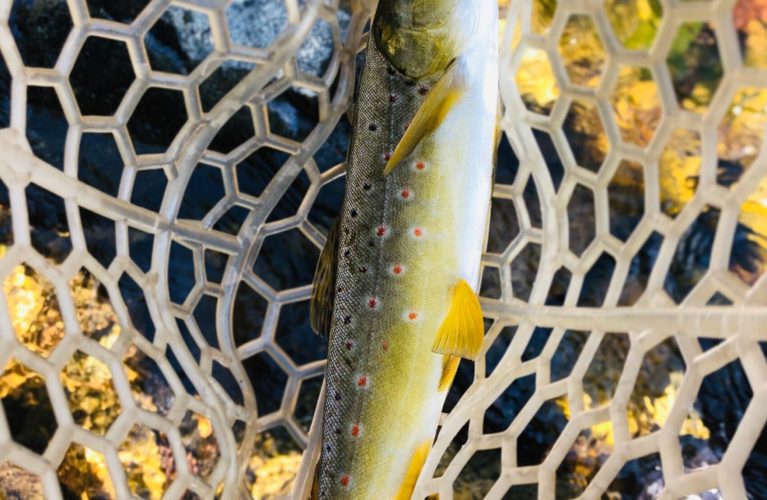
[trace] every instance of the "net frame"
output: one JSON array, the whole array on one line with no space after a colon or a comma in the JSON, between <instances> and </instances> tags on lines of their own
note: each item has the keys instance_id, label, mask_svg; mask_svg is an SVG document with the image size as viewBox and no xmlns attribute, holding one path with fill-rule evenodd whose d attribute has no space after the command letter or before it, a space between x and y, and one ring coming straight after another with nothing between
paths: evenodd
<instances>
[{"instance_id":1,"label":"net frame","mask_svg":"<svg viewBox=\"0 0 767 500\"><path fill-rule=\"evenodd\" d=\"M0 132L0 178L7 185L12 209L14 242L0 261L2 279L25 262L54 285L64 321L65 336L48 359L37 356L17 342L5 298L0 294L0 363L16 358L45 377L59 428L44 454L38 455L14 442L0 404L0 462L8 460L41 477L46 497L61 498L55 470L73 441L104 454L117 496L131 496L117 449L136 422L168 434L179 471L164 496L175 499L188 490L207 498L217 490L226 498L247 495L243 478L257 434L282 425L302 448L311 440L294 416L301 382L322 374L324 360L298 365L277 343L275 335L282 306L309 299L310 284L277 291L251 270L267 237L295 229L320 249L326 236L307 218L320 189L343 175L343 164L321 171L312 158L351 104L356 56L374 3L353 1L344 38L337 15L338 2L284 0L287 24L268 48L249 47L233 42L226 13L234 2L211 0L153 0L128 24L90 17L86 0L66 0L73 26L52 69L25 66L8 23L13 1L0 0L0 51L11 75L10 127ZM556 469L582 428L609 421L615 431L615 448L581 495L587 499L601 495L626 461L658 451L665 481L659 498L681 497L717 489L725 498L746 498L741 470L767 420L767 408L757 403L767 396L767 364L758 344L767 338L759 327L767 318L764 302L767 277L748 287L728 267L740 207L767 175L767 153L762 149L733 190L717 184L715 140L719 122L739 87L764 87L764 71L744 66L732 18L735 1L662 2L663 18L654 44L646 51L626 50L614 34L602 2L579 0L558 4L550 26L540 33L532 29L532 2L514 2L502 12L506 20L501 63L502 127L520 163L514 184L496 184L493 197L513 202L522 230L502 253L485 253L482 265L499 269L502 297L481 299L486 317L492 320L482 350L487 353L506 325L518 328L502 359L488 377L484 356L477 362L474 381L453 410L443 415L440 431L415 491L416 498L435 493L451 499L453 483L477 451L500 449L502 470L486 497L501 498L515 485L538 483L538 498L555 498ZM720 463L692 471L684 470L678 435L704 377L735 359L741 361L754 395ZM665 59L679 26L694 20L714 23L725 74L703 115L680 109ZM88 36L124 42L136 77L113 116L81 115L69 77ZM687 365L683 381L666 423L660 430L635 439L629 434L626 409L644 355L656 344L673 336ZM123 411L103 437L75 424L57 374L78 349L108 364ZM145 42L146 34L171 5L203 14L209 19L213 52L186 76L152 70ZM665 142L676 126L696 130L704 140L699 188L677 218L668 217L658 208L657 163ZM648 67L657 84L663 114L652 139L643 149L624 141L613 117L611 98L621 65ZM150 86L183 92L187 120L165 153L136 155L127 123ZM682 304L675 304L662 287L674 251L685 231L707 205L721 210L708 269ZM54 88L68 125L62 170L35 157L26 139L28 86ZM25 187L32 183L64 199L73 252L58 265L39 254L31 243ZM110 350L82 334L69 293L69 280L84 267L104 285L124 333ZM605 47L606 59L600 83L590 91L571 83L557 46L568 19L577 14L590 16ZM647 185L644 217L626 243L610 235L608 185L622 158L641 163ZM627 333L631 342L617 391L609 406L584 409L582 376L601 339L615 332ZM594 101L612 148L597 174L577 165L561 126L574 98ZM111 196L78 180L78 150L82 133L112 133L125 164L118 196ZM544 401L566 396L573 415L540 466L517 466L516 440ZM176 397L169 415L162 417L136 407L121 361L131 344L159 364ZM196 332L202 360L179 348L178 361L196 385L199 398L188 394L165 357L165 347L185 345L175 320L190 317L203 294L217 297L217 350ZM301 143L271 132L265 106L294 84L318 95L319 120ZM222 454L211 477L204 481L187 468L178 427L187 409L209 417ZM548 115L528 110L515 78L526 51L532 48L546 52L560 93ZM178 212L193 171L200 162L222 169L227 196L202 220L179 219ZM268 353L289 377L279 411L258 416L255 392L240 362L260 353ZM535 373L537 391L504 432L487 434L482 431L485 410L513 381ZM290 156L258 198L238 192L235 166L260 147L272 147ZM239 283L245 283L269 301L261 337L235 347L231 315ZM654 230L665 238L643 296L633 307L617 306L631 259ZM567 208L577 183L595 193L596 238L580 256L570 250ZM117 256L107 268L89 253L80 218L80 207L96 212L115 222ZM208 112L203 111L197 88L227 60L253 63L257 66ZM332 31L333 54L322 76L307 75L297 67L296 54L319 19ZM193 252L198 283L181 305L173 302L168 293L169 258L173 243L184 245ZM569 377L550 383L550 358L567 329L591 332L584 354ZM589 308L576 305L585 276L603 252L612 256L617 264L602 308ZM255 136L226 155L208 149L218 132L243 105L254 109ZM142 287L157 332L151 343L134 327L117 283L125 273ZM169 179L160 209L155 212L131 203L137 172L161 168ZM540 263L527 301L515 296L510 268L525 246L541 245ZM307 174L311 185L295 215L271 222L266 219L301 171ZM128 227L154 235L151 268L146 274L130 258ZM564 177L557 187L532 130L548 131L563 163ZM213 360L232 370L245 399L237 406L211 375ZM242 229L235 236L212 228L216 220L234 204L250 210ZM206 248L230 255L221 286L207 282L204 275ZM564 265L573 275L563 306L544 305L556 272ZM537 326L553 329L540 355L524 362L522 354ZM533 225L522 193L531 178L541 207L541 228ZM453 439L467 423L469 439L438 476L438 465ZM714 292L724 292L733 305L712 307L706 302ZM231 429L236 420L253 422L238 443ZM703 352L697 340L702 337L723 339L717 347ZM297 486L305 488L311 461L305 460Z\"/></svg>"},{"instance_id":2,"label":"net frame","mask_svg":"<svg viewBox=\"0 0 767 500\"><path fill-rule=\"evenodd\" d=\"M300 446L306 444L306 434L293 417L300 380L322 372L323 362L297 367L278 346L273 352L292 381L280 411L258 419L254 392L239 360L272 347L279 306L309 297L308 287L277 293L243 268L250 269L264 237L298 225L312 243L321 248L325 237L309 223L300 224L320 186L342 174L340 166L321 174L311 158L348 106L354 80L354 59L368 12L357 1L343 41L334 2L310 1L300 7L297 1L288 0L284 6L288 21L270 46L261 49L234 43L228 33L226 11L229 1L150 2L129 25L90 17L86 1L66 2L74 24L53 68L25 67L7 23L13 3L5 0L0 6L0 47L12 79L10 128L2 131L1 177L8 187L12 208L15 240L2 260L3 277L23 261L55 285L66 327L66 337L47 360L34 356L17 342L6 306L2 308L3 363L14 357L45 376L60 429L42 457L13 442L6 421L2 418L2 457L41 477L47 497L61 498L55 471L72 441L80 443L105 455L118 497L130 496L116 449L136 421L168 434L179 470L164 497L180 497L186 489L208 498L217 487L226 499L245 494L242 480L256 434L282 422ZM210 248L231 256L223 282L237 282L245 278L273 303L261 339L236 349L231 336L231 303L236 287L196 286L183 305L170 303L167 286L169 247L174 240L193 249L197 270L205 269L201 250ZM249 103L263 111L268 102L293 83L317 94L320 119L303 144L270 133L268 127L257 127L257 136L227 156L205 150L218 132L237 110ZM119 41L126 45L136 77L113 116L81 116L69 78L81 47L89 36ZM98 437L74 423L57 374L77 348L109 363L123 412L104 437ZM187 76L152 71L145 43L145 35L171 5L206 14L214 51ZM164 154L138 156L134 153L126 123L149 86L183 91L188 119ZM200 160L221 168L229 191L222 208L238 203L254 211L239 234L233 236L212 228L215 217L200 221L178 220L176 215L190 176ZM63 172L33 156L23 134L26 129L26 90L29 85L54 88L69 124ZM73 247L72 254L59 266L50 263L31 247L24 189L31 182L65 199ZM85 266L107 289L125 335L110 351L83 335L76 321L68 291L70 277ZM202 353L200 365L185 349L178 349L178 360L195 384L200 397L192 398L178 381L163 353L167 345L185 345L174 318L190 314L205 289L219 296L223 304L217 319L221 349L214 350L198 337ZM131 342L158 363L175 391L174 408L164 420L137 408L121 367L121 357ZM77 180L79 136L87 131L112 133L125 163L119 196L112 197ZM188 471L177 429L186 408L210 417L222 454L207 484ZM256 200L237 193L232 170L238 161L265 144L290 155L275 179ZM89 254L79 220L80 206L115 220L118 256L106 270ZM257 67L208 112L203 113L197 87L227 60L253 63ZM324 73L318 77L297 71L296 53L319 19L332 30L333 54ZM157 331L151 344L134 328L116 283L121 274L128 273L143 290ZM171 179L164 194L162 207L157 213L130 203L135 172L151 167L164 169ZM264 218L303 168L315 186L298 214L290 220L264 225ZM152 267L146 275L131 261L127 235L128 226L153 234ZM238 406L210 375L212 359L232 370L244 395L244 405ZM236 419L250 422L239 446L235 441L231 423Z\"/></svg>"},{"instance_id":3,"label":"net frame","mask_svg":"<svg viewBox=\"0 0 767 500\"><path fill-rule=\"evenodd\" d=\"M486 254L484 263L501 268L503 292L501 300L482 299L483 312L495 321L485 338L485 353L505 325L518 325L515 336L493 373L485 379L481 360L478 364L474 384L445 418L415 495L437 493L451 499L451 486L475 451L500 448L503 470L486 498L502 498L513 485L538 483L538 498L555 498L556 470L581 430L609 420L615 432L615 448L581 495L585 498L599 498L626 461L659 451L665 484L657 498L690 497L713 489L726 498L747 498L741 471L765 423L767 414L757 401L764 397L765 358L757 344L765 338L758 326L765 313L762 303L764 278L749 288L730 271L729 258L739 209L764 176L767 157L763 149L732 191L716 183L717 153L715 149L717 127L738 87L763 87L764 72L744 66L731 16L735 2L663 2L663 20L650 51L626 50L612 32L604 3L583 1L559 4L546 32L537 34L531 27L532 2L515 2L509 7L505 34L501 58L501 92L505 111L501 124L521 164L513 185L495 185L494 196L512 200L519 216L521 232L503 254ZM658 203L646 203L643 219L625 244L610 233L607 187L622 157L642 164L648 196L659 197L657 165L664 143L675 126L691 128L710 141L704 146L700 180L695 197L674 220L662 213ZM678 437L704 377L738 358L755 393L720 464L686 472ZM584 409L582 379L586 367L581 359L569 377L549 383L551 355L567 329L589 331L593 339L621 331L629 334L631 344L614 398L609 405L590 410ZM690 21L708 21L716 26L725 75L703 116L680 109L665 60L679 26ZM625 410L645 353L668 337L676 339L688 368L666 424L658 431L632 440ZM650 67L658 83L663 115L652 141L644 149L626 142L615 125L610 100L620 64ZM683 302L677 305L664 290L663 283L673 252L684 232L707 204L722 210L707 272ZM571 83L558 50L559 39L570 16L586 15L593 20L607 54L600 84L590 91ZM561 127L571 100L584 97L596 100L611 148L598 174L577 165ZM573 415L541 465L520 467L516 463L515 442L544 400L566 395ZM527 49L544 50L550 60L560 94L547 117L527 109L514 76ZM516 379L535 373L536 392L504 433L482 434L482 417L487 406ZM580 257L573 253L568 244L568 203L576 183L588 186L596 195L596 238ZM665 236L643 296L631 307L616 306L630 262L653 230ZM616 266L602 308L577 307L576 303L583 278L603 251L615 256ZM510 277L503 274L517 253L530 241L541 245L541 258L529 300L525 304L514 297ZM533 132L536 128L550 133L564 166L564 176L558 190ZM561 265L573 272L564 306L545 306L546 294ZM533 178L541 207L542 228L531 227L522 193L527 175ZM432 477L452 438L468 423L469 440L440 477ZM536 326L554 329L540 356L523 362L522 354ZM725 290L733 305L712 308L705 303L718 290ZM703 352L697 337L711 337L725 340L717 348Z\"/></svg>"}]
</instances>

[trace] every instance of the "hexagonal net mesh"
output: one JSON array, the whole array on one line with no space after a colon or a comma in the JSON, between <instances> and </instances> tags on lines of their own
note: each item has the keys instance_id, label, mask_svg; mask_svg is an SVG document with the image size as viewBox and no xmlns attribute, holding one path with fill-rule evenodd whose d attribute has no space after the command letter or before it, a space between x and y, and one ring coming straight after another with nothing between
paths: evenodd
<instances>
[{"instance_id":1,"label":"hexagonal net mesh","mask_svg":"<svg viewBox=\"0 0 767 500\"><path fill-rule=\"evenodd\" d=\"M153 0L118 2L87 0L0 0L0 202L1 354L0 485L5 493L56 498L72 495L271 498L291 492L322 385L325 346L307 327L312 272L331 221L340 206L357 56L373 6L354 0ZM764 261L767 238L767 156L762 147L767 119L767 4L764 0L714 1L607 0L603 2L539 0L504 3L501 61L504 139L501 144L481 289L487 332L480 361L462 366L448 398L439 433L416 489L416 497L565 498L580 496L757 498L767 496L767 405L767 348Z\"/></svg>"}]
</instances>

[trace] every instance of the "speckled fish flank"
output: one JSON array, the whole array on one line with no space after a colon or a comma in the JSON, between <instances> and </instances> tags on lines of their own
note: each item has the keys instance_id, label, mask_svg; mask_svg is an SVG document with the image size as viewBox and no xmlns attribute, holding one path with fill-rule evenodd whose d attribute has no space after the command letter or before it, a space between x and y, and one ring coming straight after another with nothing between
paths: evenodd
<instances>
[{"instance_id":1,"label":"speckled fish flank","mask_svg":"<svg viewBox=\"0 0 767 500\"><path fill-rule=\"evenodd\" d=\"M386 43L396 31L378 29L377 43L369 42L359 90L347 171L347 186L341 214L321 260L313 298L313 325L329 335L327 386L318 477L320 498L409 498L433 439L444 399L459 358L476 355L482 339L482 322L475 293L491 192L497 91L496 33L497 3L489 0L452 0L449 13L456 20L459 16L473 29L453 41L454 56L435 71L422 75L419 67L403 65ZM397 8L396 0L380 4L376 22L385 17L380 10ZM434 70L426 61L421 69Z\"/></svg>"}]
</instances>

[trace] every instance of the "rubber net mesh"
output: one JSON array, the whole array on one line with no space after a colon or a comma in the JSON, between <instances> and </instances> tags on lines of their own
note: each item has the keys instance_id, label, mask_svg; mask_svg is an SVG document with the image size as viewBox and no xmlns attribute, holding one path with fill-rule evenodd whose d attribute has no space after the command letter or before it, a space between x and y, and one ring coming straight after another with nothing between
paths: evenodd
<instances>
[{"instance_id":1,"label":"rubber net mesh","mask_svg":"<svg viewBox=\"0 0 767 500\"><path fill-rule=\"evenodd\" d=\"M0 79L7 91L0 101L0 177L3 187L0 323L0 473L5 490L52 498L80 494L125 497L270 497L291 492L322 383L324 348L307 326L311 276L330 221L340 205L355 69L372 5L328 0L154 0L138 2L43 1L0 1ZM599 498L604 492L626 498L757 497L765 492L767 281L762 275L767 228L767 153L761 148L767 116L767 4L761 1L553 0L512 2L501 9L503 130L481 291L487 327L482 359L462 367L448 398L438 437L419 481L416 497L439 493L441 498ZM189 59L182 64L155 48L169 24L189 27L181 40ZM33 29L54 15L69 20L56 32Z\"/></svg>"}]
</instances>

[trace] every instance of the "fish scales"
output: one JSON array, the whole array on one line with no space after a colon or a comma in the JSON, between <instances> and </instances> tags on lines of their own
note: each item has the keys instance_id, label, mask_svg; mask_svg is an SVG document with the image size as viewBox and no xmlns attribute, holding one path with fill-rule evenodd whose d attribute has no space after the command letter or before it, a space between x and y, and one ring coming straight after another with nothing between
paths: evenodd
<instances>
[{"instance_id":1,"label":"fish scales","mask_svg":"<svg viewBox=\"0 0 767 500\"><path fill-rule=\"evenodd\" d=\"M390 277L387 264L396 262L405 267L405 274L412 276L418 272L414 265L391 253L391 239L400 237L403 226L401 218L392 221L393 203L399 199L391 192L403 182L402 173L396 173L390 178L384 178L383 169L387 154L392 151L403 132L402 128L410 119L424 98L421 93L431 81L416 84L392 69L372 42L367 52L362 75L347 172L347 192L340 219L341 231L336 268L336 292L328 358L327 384L328 392L323 437L321 491L329 498L335 498L349 489L339 483L344 474L357 484L363 479L356 474L352 463L359 443L351 434L353 425L363 425L359 438L370 440L378 437L375 424L361 422L362 403L366 395L375 390L379 395L386 394L386 380L379 379L375 364L383 362L378 358L396 353L399 348L394 337L382 333L392 314L401 315L403 311L394 311L390 302L397 296L386 296L382 281ZM417 191L417 182L409 187L421 203L425 202ZM359 386L359 376L368 376L365 389ZM379 237L378 232L381 226L390 233ZM374 298L379 302L372 311L369 301ZM406 285L405 280L400 280L399 285Z\"/></svg>"},{"instance_id":2,"label":"fish scales","mask_svg":"<svg viewBox=\"0 0 767 500\"><path fill-rule=\"evenodd\" d=\"M478 280L480 256L490 196L495 107L495 67L475 77L452 118L448 116L438 130L421 142L397 169L384 176L384 168L409 124L441 74L418 79L409 78L394 68L371 38L361 76L348 160L346 192L339 221L340 229L336 260L336 278L326 377L327 386L319 467L319 489L321 498L396 498L413 456L433 439L446 390L439 390L443 355L431 352L435 337L449 308L455 284L462 278L474 287Z\"/></svg>"}]
</instances>

